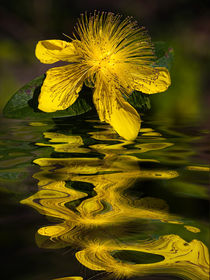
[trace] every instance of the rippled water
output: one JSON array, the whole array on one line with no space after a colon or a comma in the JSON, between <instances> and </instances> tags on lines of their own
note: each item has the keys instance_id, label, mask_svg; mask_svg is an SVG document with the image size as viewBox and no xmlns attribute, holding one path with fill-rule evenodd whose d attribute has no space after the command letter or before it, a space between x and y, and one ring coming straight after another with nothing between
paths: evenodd
<instances>
[{"instance_id":1,"label":"rippled water","mask_svg":"<svg viewBox=\"0 0 210 280\"><path fill-rule=\"evenodd\" d=\"M113 132L110 126L101 123L96 119L72 118L68 120L59 120L48 122L37 122L10 120L2 119L1 126L0 148L1 152L0 161L1 221L3 226L1 232L1 245L4 258L5 279L28 279L32 280L63 279L81 280L114 279L125 277L125 279L209 279L209 186L209 129L206 123L192 119L175 125L169 120L152 121L148 119L142 123L142 129L135 142L123 140Z\"/></svg>"}]
</instances>

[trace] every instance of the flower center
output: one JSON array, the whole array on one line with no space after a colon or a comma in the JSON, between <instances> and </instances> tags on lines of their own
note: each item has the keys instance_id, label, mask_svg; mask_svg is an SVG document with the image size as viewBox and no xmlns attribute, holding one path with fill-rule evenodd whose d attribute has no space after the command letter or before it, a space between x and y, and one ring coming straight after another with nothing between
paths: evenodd
<instances>
[{"instance_id":1,"label":"flower center","mask_svg":"<svg viewBox=\"0 0 210 280\"><path fill-rule=\"evenodd\" d=\"M114 58L114 55L112 54L108 51L100 51L102 52L98 52L97 55L94 55L94 59L91 59L90 64L96 71L105 70L113 68L116 62Z\"/></svg>"}]
</instances>

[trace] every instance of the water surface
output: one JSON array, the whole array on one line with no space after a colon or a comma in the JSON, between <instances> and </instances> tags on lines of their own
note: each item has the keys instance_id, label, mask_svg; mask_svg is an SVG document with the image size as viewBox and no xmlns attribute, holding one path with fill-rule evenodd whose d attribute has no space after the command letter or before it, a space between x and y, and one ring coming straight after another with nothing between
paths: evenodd
<instances>
[{"instance_id":1,"label":"water surface","mask_svg":"<svg viewBox=\"0 0 210 280\"><path fill-rule=\"evenodd\" d=\"M208 158L209 130L206 123L199 120L191 119L176 124L170 120L144 120L138 138L134 141L125 141L115 134L111 127L91 117L86 119L82 117L45 122L38 122L2 119L1 126L0 148L1 152L0 161L1 221L3 226L1 232L1 243L4 256L4 275L9 279L30 279L34 280L59 279L85 280L92 279L116 279L120 278L131 279L208 279L209 271L209 162Z\"/></svg>"}]
</instances>

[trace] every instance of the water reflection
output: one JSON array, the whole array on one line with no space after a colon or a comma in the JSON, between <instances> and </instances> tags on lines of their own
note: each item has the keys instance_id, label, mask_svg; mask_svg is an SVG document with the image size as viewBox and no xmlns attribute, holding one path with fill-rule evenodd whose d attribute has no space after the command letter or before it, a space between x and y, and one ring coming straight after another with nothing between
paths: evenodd
<instances>
[{"instance_id":1,"label":"water reflection","mask_svg":"<svg viewBox=\"0 0 210 280\"><path fill-rule=\"evenodd\" d=\"M180 176L176 169L167 168L161 165L159 158L144 155L148 152L157 152L164 149L166 154L169 147L173 147L173 143L167 141L161 134L150 128L142 128L142 137L135 142L117 139L110 128L105 125L99 125L91 121L95 129L89 133L89 140L83 140L81 136L54 132L45 132L44 136L49 142L39 143L35 145L53 148L54 154L49 158L38 158L34 162L41 167L41 171L33 175L38 181L39 190L35 194L20 202L32 206L52 221L54 225L44 226L38 230L36 239L39 247L52 249L69 247L77 249L75 256L80 263L91 270L103 271L114 278L162 274L173 275L193 279L208 279L209 267L208 249L202 241L194 239L189 242L181 237L178 232L186 230L195 235L200 232L199 228L186 224L184 219L178 215L171 214L167 202L160 198L141 194L141 188L142 182L147 182L148 189L153 180L163 180L167 183ZM84 279L78 276L65 278L79 280ZM172 232L169 225L176 227L177 232ZM144 138L150 137L150 143L145 143ZM165 226L161 233L161 224ZM133 191L138 188L138 192Z\"/></svg>"}]
</instances>

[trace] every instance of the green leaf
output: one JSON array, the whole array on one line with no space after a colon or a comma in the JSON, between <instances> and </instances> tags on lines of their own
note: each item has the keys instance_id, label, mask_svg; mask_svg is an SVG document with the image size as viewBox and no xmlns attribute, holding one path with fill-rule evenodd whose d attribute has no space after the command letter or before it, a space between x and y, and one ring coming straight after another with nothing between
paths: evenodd
<instances>
[{"instance_id":1,"label":"green leaf","mask_svg":"<svg viewBox=\"0 0 210 280\"><path fill-rule=\"evenodd\" d=\"M62 117L79 115L84 113L92 109L92 107L85 97L82 91L76 102L66 110L58 111L51 113L47 113L43 112L38 109L38 98L43 82L45 78L45 74L36 78L28 83L20 89L13 95L4 108L3 113L4 117L23 119L27 119L32 120L34 119L39 120Z\"/></svg>"},{"instance_id":2,"label":"green leaf","mask_svg":"<svg viewBox=\"0 0 210 280\"><path fill-rule=\"evenodd\" d=\"M127 101L133 106L136 108L137 108L144 111L149 110L151 107L149 96L142 93L138 91L134 91L128 99Z\"/></svg>"},{"instance_id":3,"label":"green leaf","mask_svg":"<svg viewBox=\"0 0 210 280\"><path fill-rule=\"evenodd\" d=\"M170 70L173 62L174 54L173 48L169 47L165 42L155 42L154 44L155 50L155 54L157 58L157 59L154 65L156 67L165 67L169 70Z\"/></svg>"}]
</instances>

